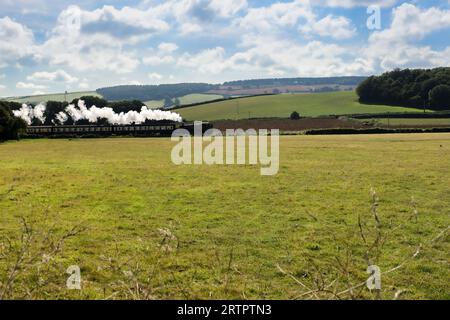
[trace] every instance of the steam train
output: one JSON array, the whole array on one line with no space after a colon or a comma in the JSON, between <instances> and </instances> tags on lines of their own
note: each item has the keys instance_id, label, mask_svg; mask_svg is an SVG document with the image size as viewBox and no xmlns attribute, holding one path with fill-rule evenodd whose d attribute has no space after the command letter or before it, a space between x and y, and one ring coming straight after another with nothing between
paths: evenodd
<instances>
[{"instance_id":1,"label":"steam train","mask_svg":"<svg viewBox=\"0 0 450 320\"><path fill-rule=\"evenodd\" d=\"M168 121L156 121L154 122L141 124L119 125L70 125L48 126L28 126L26 130L27 136L34 137L81 136L111 136L115 135L120 136L171 136L172 132L177 129L187 129L192 135L194 132L194 124ZM202 127L202 131L204 132L212 127L211 123L203 122Z\"/></svg>"}]
</instances>

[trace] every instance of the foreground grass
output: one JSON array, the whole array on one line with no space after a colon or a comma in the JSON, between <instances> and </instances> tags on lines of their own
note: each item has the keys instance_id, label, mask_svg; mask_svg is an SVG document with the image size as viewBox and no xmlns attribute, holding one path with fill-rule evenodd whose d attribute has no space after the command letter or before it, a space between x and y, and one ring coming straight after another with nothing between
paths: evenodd
<instances>
[{"instance_id":1,"label":"foreground grass","mask_svg":"<svg viewBox=\"0 0 450 320\"><path fill-rule=\"evenodd\" d=\"M6 100L21 103L28 103L37 104L43 102L52 101L56 101L63 102L65 98L64 93L59 93L57 94L49 94L43 95L29 96L9 98ZM75 99L85 96L90 96L103 97L94 91L88 91L86 92L74 92L68 93L66 97L68 102L70 102Z\"/></svg>"},{"instance_id":2,"label":"foreground grass","mask_svg":"<svg viewBox=\"0 0 450 320\"><path fill-rule=\"evenodd\" d=\"M377 263L384 272L408 259L400 269L383 277L383 298L389 299L402 289L401 298L420 299L450 298L449 238L447 234L435 242L429 243L450 224L450 171L446 169L450 159L450 134L412 135L281 137L281 170L276 177L261 177L257 166L173 166L170 160L171 142L165 139L36 140L0 144L0 273L3 282L17 255L1 256L10 241L14 242L13 252L20 252L21 218L37 232L60 235L76 226L82 226L82 232L66 239L60 254L48 257L38 242L34 248L38 254L39 268L20 268L13 285L3 297L22 298L70 298L111 299L118 298L285 299L304 298L305 288L279 270L277 266L309 287L320 281L346 288L346 281L358 283L366 279L365 248L358 232L358 214L361 216L367 238L374 237L369 190L375 187L380 198L378 209L383 233L390 234ZM65 268L74 264L81 266L83 291L67 291ZM412 195L419 211L418 221L409 221ZM344 278L336 282L340 267L337 261L348 261ZM367 290L361 290L361 297L374 298ZM421 244L422 248L416 258L409 259Z\"/></svg>"},{"instance_id":3,"label":"foreground grass","mask_svg":"<svg viewBox=\"0 0 450 320\"><path fill-rule=\"evenodd\" d=\"M397 107L377 105L364 105L359 103L355 92L334 92L332 93L308 94L284 94L280 95L245 98L214 103L198 106L177 110L185 119L192 120L206 120L241 119L256 118L277 117L288 118L294 110L299 112L301 116L307 117L311 117L327 115L343 115L363 113L404 112L420 112L420 110Z\"/></svg>"}]
</instances>

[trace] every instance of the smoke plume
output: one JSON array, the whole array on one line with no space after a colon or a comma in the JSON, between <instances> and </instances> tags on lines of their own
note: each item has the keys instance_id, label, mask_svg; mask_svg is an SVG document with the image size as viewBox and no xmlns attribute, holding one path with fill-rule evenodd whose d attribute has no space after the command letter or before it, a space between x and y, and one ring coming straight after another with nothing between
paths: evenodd
<instances>
[{"instance_id":1,"label":"smoke plume","mask_svg":"<svg viewBox=\"0 0 450 320\"><path fill-rule=\"evenodd\" d=\"M21 118L25 121L26 121L28 125L32 125L31 124L34 119L38 119L42 123L46 122L45 121L44 113L46 109L45 105L41 103L33 108L33 107L22 103L22 107L18 110L14 110L13 112L14 116Z\"/></svg>"},{"instance_id":2,"label":"smoke plume","mask_svg":"<svg viewBox=\"0 0 450 320\"><path fill-rule=\"evenodd\" d=\"M106 119L110 124L117 125L141 124L148 120L158 121L163 120L168 120L178 122L182 122L182 117L178 114L173 112L160 110L152 110L143 105L140 112L133 111L117 113L110 107L100 108L93 106L91 108L87 108L83 100L79 100L77 106L71 104L66 108L64 112L59 112L52 121L54 123L64 124L71 118L76 122L80 120L87 120L91 123L96 123L102 119ZM44 113L47 107L43 104L40 104L34 107L23 104L20 110L13 111L15 116L23 119L30 125L34 119L39 119L43 124L45 120Z\"/></svg>"},{"instance_id":3,"label":"smoke plume","mask_svg":"<svg viewBox=\"0 0 450 320\"><path fill-rule=\"evenodd\" d=\"M169 120L178 122L182 122L182 118L179 114L167 111L149 109L145 106L142 106L141 112L134 111L130 111L126 113L115 113L113 109L108 107L100 108L93 106L91 108L87 108L83 100L79 100L77 107L72 104L67 107L65 111L74 121L87 120L92 123L96 123L99 119L107 119L110 124L126 125L134 123L139 124L143 123L147 120ZM65 115L60 114L61 121Z\"/></svg>"}]
</instances>

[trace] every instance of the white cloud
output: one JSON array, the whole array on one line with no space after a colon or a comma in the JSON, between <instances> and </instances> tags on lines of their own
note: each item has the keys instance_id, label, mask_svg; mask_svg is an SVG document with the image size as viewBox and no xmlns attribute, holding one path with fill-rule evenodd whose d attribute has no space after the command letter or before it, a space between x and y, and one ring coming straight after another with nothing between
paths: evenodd
<instances>
[{"instance_id":1,"label":"white cloud","mask_svg":"<svg viewBox=\"0 0 450 320\"><path fill-rule=\"evenodd\" d=\"M38 90L36 91L35 91L31 94L34 95L44 95L47 93L44 91Z\"/></svg>"},{"instance_id":2,"label":"white cloud","mask_svg":"<svg viewBox=\"0 0 450 320\"><path fill-rule=\"evenodd\" d=\"M250 8L245 16L237 20L237 23L240 28L249 29L256 29L262 31L270 31L277 27L293 27L297 25L301 19L303 23L308 23L314 21L315 16L308 0L295 0L295 1L284 3L278 2L266 7Z\"/></svg>"},{"instance_id":3,"label":"white cloud","mask_svg":"<svg viewBox=\"0 0 450 320\"><path fill-rule=\"evenodd\" d=\"M395 5L400 0L315 0L311 2L315 5L325 6L332 7L342 7L346 8L359 7L365 7L373 5L375 5L383 7L391 7Z\"/></svg>"},{"instance_id":4,"label":"white cloud","mask_svg":"<svg viewBox=\"0 0 450 320\"><path fill-rule=\"evenodd\" d=\"M148 56L143 58L143 62L145 65L152 66L157 66L165 64L169 64L174 62L174 58L171 56Z\"/></svg>"},{"instance_id":5,"label":"white cloud","mask_svg":"<svg viewBox=\"0 0 450 320\"><path fill-rule=\"evenodd\" d=\"M34 39L33 32L26 27L14 21L8 17L0 18L0 68L5 67L17 61L22 58L32 55L33 51Z\"/></svg>"},{"instance_id":6,"label":"white cloud","mask_svg":"<svg viewBox=\"0 0 450 320\"><path fill-rule=\"evenodd\" d=\"M159 51L161 51L167 53L171 53L177 50L178 48L178 46L174 43L161 43L158 47Z\"/></svg>"},{"instance_id":7,"label":"white cloud","mask_svg":"<svg viewBox=\"0 0 450 320\"><path fill-rule=\"evenodd\" d=\"M373 33L369 40L372 41L396 42L400 41L413 40L422 39L427 35L437 30L448 28L450 27L450 10L441 10L437 8L422 9L411 4L405 3L393 10L393 20L390 28L382 31Z\"/></svg>"},{"instance_id":8,"label":"white cloud","mask_svg":"<svg viewBox=\"0 0 450 320\"><path fill-rule=\"evenodd\" d=\"M74 83L78 81L78 78L72 76L63 70L56 70L58 71L50 72L36 72L29 76L27 78L28 81L44 81L61 82L69 84Z\"/></svg>"},{"instance_id":9,"label":"white cloud","mask_svg":"<svg viewBox=\"0 0 450 320\"><path fill-rule=\"evenodd\" d=\"M84 14L77 6L71 6L59 15L58 22L47 41L39 47L36 57L39 61L47 61L51 65L64 65L69 67L78 71L97 71L95 70L110 71L116 73L125 73L132 72L139 64L139 60L135 58L134 53L123 49L124 44L129 41L135 41L137 38L129 37L124 37L123 42L117 39L107 33L103 34L99 32L83 32ZM80 29L77 20L81 14L81 27ZM75 23L68 23L68 21L75 21Z\"/></svg>"},{"instance_id":10,"label":"white cloud","mask_svg":"<svg viewBox=\"0 0 450 320\"><path fill-rule=\"evenodd\" d=\"M356 34L356 30L349 19L345 17L336 17L332 15L329 15L324 18L320 20L310 24L305 25L300 27L300 31L307 34L315 34L326 37L330 37L336 39L347 39L352 37Z\"/></svg>"},{"instance_id":11,"label":"white cloud","mask_svg":"<svg viewBox=\"0 0 450 320\"><path fill-rule=\"evenodd\" d=\"M225 17L230 17L235 15L240 11L247 8L248 4L246 0L212 0L210 3L210 7L217 12L220 16Z\"/></svg>"},{"instance_id":12,"label":"white cloud","mask_svg":"<svg viewBox=\"0 0 450 320\"><path fill-rule=\"evenodd\" d=\"M160 74L156 73L151 73L147 76L152 80L160 80L164 77Z\"/></svg>"},{"instance_id":13,"label":"white cloud","mask_svg":"<svg viewBox=\"0 0 450 320\"><path fill-rule=\"evenodd\" d=\"M192 54L186 53L181 56L177 61L177 65L183 67L194 68L200 72L203 73L217 74L223 71L228 67L225 61L225 49L221 47L215 47L217 48L207 49L196 54Z\"/></svg>"},{"instance_id":14,"label":"white cloud","mask_svg":"<svg viewBox=\"0 0 450 320\"><path fill-rule=\"evenodd\" d=\"M434 50L429 46L421 46L416 44L417 40L423 39L432 32L450 27L450 10L443 10L436 8L422 9L411 4L405 3L393 10L393 18L391 26L387 29L373 33L369 38L369 43L368 47L362 50L361 55L367 65L371 65L374 71L379 70L383 71L398 67L418 67L422 68L426 67L445 66L450 65L450 46L440 51Z\"/></svg>"},{"instance_id":15,"label":"white cloud","mask_svg":"<svg viewBox=\"0 0 450 320\"><path fill-rule=\"evenodd\" d=\"M1 84L0 85L0 89L2 89L2 90L6 88L6 86Z\"/></svg>"},{"instance_id":16,"label":"white cloud","mask_svg":"<svg viewBox=\"0 0 450 320\"><path fill-rule=\"evenodd\" d=\"M46 89L47 87L43 85L37 85L33 83L18 82L16 85L16 88L21 89Z\"/></svg>"},{"instance_id":17,"label":"white cloud","mask_svg":"<svg viewBox=\"0 0 450 320\"><path fill-rule=\"evenodd\" d=\"M112 6L105 6L101 8L93 11L86 11L78 9L78 15L81 26L81 32L85 34L106 34L114 38L124 41L128 40L132 42L137 41L148 36L169 30L170 27L168 23L156 15L150 10L141 10L136 8L126 7L118 9Z\"/></svg>"},{"instance_id":18,"label":"white cloud","mask_svg":"<svg viewBox=\"0 0 450 320\"><path fill-rule=\"evenodd\" d=\"M140 81L136 80L135 80L128 81L128 84L131 85L142 85L142 83Z\"/></svg>"},{"instance_id":19,"label":"white cloud","mask_svg":"<svg viewBox=\"0 0 450 320\"><path fill-rule=\"evenodd\" d=\"M79 89L85 90L89 89L90 86L87 80L88 79L83 79L78 85Z\"/></svg>"},{"instance_id":20,"label":"white cloud","mask_svg":"<svg viewBox=\"0 0 450 320\"><path fill-rule=\"evenodd\" d=\"M179 58L177 66L186 67L208 75L220 74L223 76L236 73L248 75L265 76L329 76L346 74L353 75L367 72L367 67L358 61L348 63L348 48L333 44L329 44L314 40L307 43L300 44L286 39L280 39L275 36L246 35L242 41L242 51L227 56L224 48L220 47L204 50L196 54L185 54Z\"/></svg>"},{"instance_id":21,"label":"white cloud","mask_svg":"<svg viewBox=\"0 0 450 320\"><path fill-rule=\"evenodd\" d=\"M277 2L268 6L255 8L250 8L245 16L236 20L235 25L240 29L246 29L261 32L271 33L288 28L297 28L303 33L309 36L318 35L324 37L330 37L336 39L345 39L353 37L356 33L356 30L349 18L341 16L328 15L321 19L318 19L313 7L317 3L307 0L296 0L289 2Z\"/></svg>"}]
</instances>

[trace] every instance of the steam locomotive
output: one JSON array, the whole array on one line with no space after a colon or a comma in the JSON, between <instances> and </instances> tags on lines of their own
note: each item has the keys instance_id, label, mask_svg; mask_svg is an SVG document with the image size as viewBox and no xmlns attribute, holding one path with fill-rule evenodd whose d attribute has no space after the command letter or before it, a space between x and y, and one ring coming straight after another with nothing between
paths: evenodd
<instances>
[{"instance_id":1,"label":"steam locomotive","mask_svg":"<svg viewBox=\"0 0 450 320\"><path fill-rule=\"evenodd\" d=\"M31 137L84 136L111 136L115 135L120 136L171 136L172 132L177 129L187 129L192 135L194 132L194 124L188 123L183 123L168 121L156 121L149 123L141 124L119 125L70 125L48 126L28 126L26 130L26 134ZM202 131L204 132L212 127L211 123L203 122L202 125Z\"/></svg>"}]
</instances>

